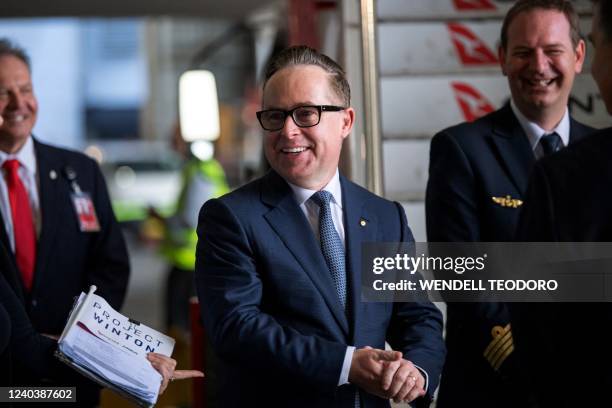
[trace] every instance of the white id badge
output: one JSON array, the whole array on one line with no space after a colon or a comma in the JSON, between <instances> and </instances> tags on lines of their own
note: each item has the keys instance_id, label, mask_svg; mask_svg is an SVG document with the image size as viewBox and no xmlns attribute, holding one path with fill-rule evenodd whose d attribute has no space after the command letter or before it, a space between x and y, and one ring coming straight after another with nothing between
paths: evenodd
<instances>
[{"instance_id":1,"label":"white id badge","mask_svg":"<svg viewBox=\"0 0 612 408\"><path fill-rule=\"evenodd\" d=\"M96 232L100 231L100 227L94 205L88 193L81 192L77 193L72 193L71 196L74 208L79 222L80 230L83 232Z\"/></svg>"}]
</instances>

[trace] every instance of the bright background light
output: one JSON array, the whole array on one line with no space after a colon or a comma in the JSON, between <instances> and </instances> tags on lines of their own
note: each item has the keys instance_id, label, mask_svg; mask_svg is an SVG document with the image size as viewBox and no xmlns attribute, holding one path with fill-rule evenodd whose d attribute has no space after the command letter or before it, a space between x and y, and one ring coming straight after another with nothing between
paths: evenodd
<instances>
[{"instance_id":1,"label":"bright background light","mask_svg":"<svg viewBox=\"0 0 612 408\"><path fill-rule=\"evenodd\" d=\"M220 132L220 126L218 102L216 86L214 75L211 72L203 70L192 70L182 74L179 81L179 111L180 123L182 135L185 141L190 142L201 140L205 140L212 141L218 139Z\"/></svg>"},{"instance_id":2,"label":"bright background light","mask_svg":"<svg viewBox=\"0 0 612 408\"><path fill-rule=\"evenodd\" d=\"M205 141L196 141L191 144L190 149L193 155L202 161L206 161L212 159L214 154L214 148L212 143L208 141Z\"/></svg>"}]
</instances>

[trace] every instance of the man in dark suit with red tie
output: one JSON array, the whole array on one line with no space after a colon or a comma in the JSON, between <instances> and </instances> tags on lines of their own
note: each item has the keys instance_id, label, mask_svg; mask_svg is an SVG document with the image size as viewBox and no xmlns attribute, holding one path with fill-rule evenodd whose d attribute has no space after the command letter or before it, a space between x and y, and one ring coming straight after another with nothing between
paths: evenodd
<instances>
[{"instance_id":1,"label":"man in dark suit with red tie","mask_svg":"<svg viewBox=\"0 0 612 408\"><path fill-rule=\"evenodd\" d=\"M504 242L513 240L531 168L536 160L578 140L593 130L570 118L567 105L575 75L581 71L585 54L585 45L580 36L577 15L570 1L560 0L518 0L508 12L502 25L499 58L502 71L507 78L512 100L500 109L471 123L463 123L446 129L435 135L431 144L429 177L426 199L427 234L429 242ZM507 306L497 303L448 303L446 340L448 353L442 376L438 401L439 408L459 406L482 407L511 407L522 406L521 386L522 374L516 367L512 341L512 327ZM496 342L497 333L504 333L504 341Z\"/></svg>"},{"instance_id":2,"label":"man in dark suit with red tie","mask_svg":"<svg viewBox=\"0 0 612 408\"><path fill-rule=\"evenodd\" d=\"M98 292L116 309L120 309L125 296L129 273L129 263L125 242L112 210L105 183L97 164L83 154L42 144L31 135L37 116L38 107L32 84L29 58L23 50L3 39L0 43L0 114L5 121L0 127L0 166L2 170L0 181L0 211L3 223L0 229L0 239L12 252L16 274L6 270L1 271L18 296L22 300L34 327L38 332L54 335L60 334L72 305L73 298L93 284L98 287ZM93 405L97 399L97 391L78 389L76 394Z\"/></svg>"},{"instance_id":3,"label":"man in dark suit with red tie","mask_svg":"<svg viewBox=\"0 0 612 408\"><path fill-rule=\"evenodd\" d=\"M610 405L609 391L612 386L612 373L610 369L612 358L612 308L609 303L540 303L535 304L510 304L515 327L517 352L528 374L524 379L536 392L538 407L597 407ZM557 154L538 162L534 167L527 192L517 234L518 240L528 242L612 242L612 128L605 128ZM612 0L598 0L594 2L594 14L590 39L594 49L591 71L608 112L612 115ZM573 367L577 367L581 385L572 390L563 388ZM583 273L602 272L609 275L609 268L583 269Z\"/></svg>"}]
</instances>

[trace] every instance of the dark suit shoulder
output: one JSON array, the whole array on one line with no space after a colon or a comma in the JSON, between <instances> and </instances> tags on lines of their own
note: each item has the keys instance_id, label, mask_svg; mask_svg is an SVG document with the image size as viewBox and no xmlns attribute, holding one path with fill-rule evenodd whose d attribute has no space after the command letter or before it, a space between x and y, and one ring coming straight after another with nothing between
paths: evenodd
<instances>
[{"instance_id":1,"label":"dark suit shoulder","mask_svg":"<svg viewBox=\"0 0 612 408\"><path fill-rule=\"evenodd\" d=\"M464 122L447 128L437 133L433 138L431 144L432 150L445 149L453 145L453 149L459 149L469 156L475 158L479 157L484 146L488 145L487 139L497 128L504 129L509 129L519 125L509 106L504 106L503 108L488 114L472 122Z\"/></svg>"},{"instance_id":2,"label":"dark suit shoulder","mask_svg":"<svg viewBox=\"0 0 612 408\"><path fill-rule=\"evenodd\" d=\"M577 135L580 138L591 134L597 132L597 129L587 125L574 119L574 118L570 116L570 121L571 131Z\"/></svg>"},{"instance_id":3,"label":"dark suit shoulder","mask_svg":"<svg viewBox=\"0 0 612 408\"><path fill-rule=\"evenodd\" d=\"M249 224L267 212L271 207L267 206L262 198L267 194L263 191L270 191L270 188L265 186L267 175L250 182L220 197L211 199L204 203L200 211L200 221L203 217L207 218L207 216L218 217L223 213L223 217L228 217L246 225ZM276 189L274 189L272 194L277 194ZM285 182L286 189L290 188ZM283 188L281 184L278 188Z\"/></svg>"},{"instance_id":4,"label":"dark suit shoulder","mask_svg":"<svg viewBox=\"0 0 612 408\"><path fill-rule=\"evenodd\" d=\"M607 173L606 169L609 167L609 157L612 152L612 128L605 128L593 133L572 144L558 153L545 158L538 162L538 166L542 167L548 174L554 174L559 177L566 175L575 178L578 174L598 176L602 174L602 170Z\"/></svg>"},{"instance_id":5,"label":"dark suit shoulder","mask_svg":"<svg viewBox=\"0 0 612 408\"><path fill-rule=\"evenodd\" d=\"M377 195L371 192L365 188L359 185L343 176L341 176L341 182L343 186L344 190L349 192L353 198L379 205L392 205L393 202L383 197Z\"/></svg>"},{"instance_id":6,"label":"dark suit shoulder","mask_svg":"<svg viewBox=\"0 0 612 408\"><path fill-rule=\"evenodd\" d=\"M260 198L263 184L264 184L264 176L249 182L222 196L216 199L217 200L232 208L247 208L253 205L254 202L260 202Z\"/></svg>"},{"instance_id":7,"label":"dark suit shoulder","mask_svg":"<svg viewBox=\"0 0 612 408\"><path fill-rule=\"evenodd\" d=\"M496 111L483 116L476 120L471 122L463 122L449 127L441 131L441 133L447 133L452 135L455 137L462 137L462 135L469 134L477 130L486 130L491 129L494 123L499 119L500 115L500 111Z\"/></svg>"},{"instance_id":8,"label":"dark suit shoulder","mask_svg":"<svg viewBox=\"0 0 612 408\"><path fill-rule=\"evenodd\" d=\"M405 218L401 205L398 203L377 195L373 193L361 186L341 176L341 181L343 188L343 195L350 198L353 202L360 203L362 208L372 213L376 213L380 221L387 218L393 222L397 222L397 216Z\"/></svg>"},{"instance_id":9,"label":"dark suit shoulder","mask_svg":"<svg viewBox=\"0 0 612 408\"><path fill-rule=\"evenodd\" d=\"M37 156L42 157L56 165L60 164L77 166L82 167L87 167L96 166L97 164L94 159L80 152L73 150L59 147L40 142L35 139L35 151L37 152Z\"/></svg>"},{"instance_id":10,"label":"dark suit shoulder","mask_svg":"<svg viewBox=\"0 0 612 408\"><path fill-rule=\"evenodd\" d=\"M460 141L467 141L466 138L473 139L475 135L483 135L489 132L491 132L496 124L508 122L514 118L514 116L509 107L504 107L500 109L483 116L476 120L471 122L464 122L448 127L438 133L448 134L447 135Z\"/></svg>"}]
</instances>

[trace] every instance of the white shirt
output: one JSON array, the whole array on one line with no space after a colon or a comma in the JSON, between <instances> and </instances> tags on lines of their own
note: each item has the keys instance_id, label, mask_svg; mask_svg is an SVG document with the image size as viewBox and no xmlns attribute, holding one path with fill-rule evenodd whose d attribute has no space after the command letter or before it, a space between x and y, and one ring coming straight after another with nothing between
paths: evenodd
<instances>
[{"instance_id":1,"label":"white shirt","mask_svg":"<svg viewBox=\"0 0 612 408\"><path fill-rule=\"evenodd\" d=\"M32 213L37 236L40 236L41 220L41 215L39 201L39 195L37 183L37 164L32 137L30 136L20 150L14 154L8 154L0 150L0 170L6 160L17 159L21 164L18 170L19 175L29 196ZM12 219L12 215L6 180L6 172L2 168L2 176L0 182L0 209L7 234L9 238L11 249L14 253L15 246Z\"/></svg>"},{"instance_id":2,"label":"white shirt","mask_svg":"<svg viewBox=\"0 0 612 408\"><path fill-rule=\"evenodd\" d=\"M540 139L542 136L556 132L560 137L564 147L569 144L570 123L568 110L566 107L564 115L555 128L549 131L541 128L540 126L526 118L515 105L514 101L511 100L511 107L521 126L527 136L535 156L538 159L542 158L544 154L543 155L542 147L539 143Z\"/></svg>"}]
</instances>

